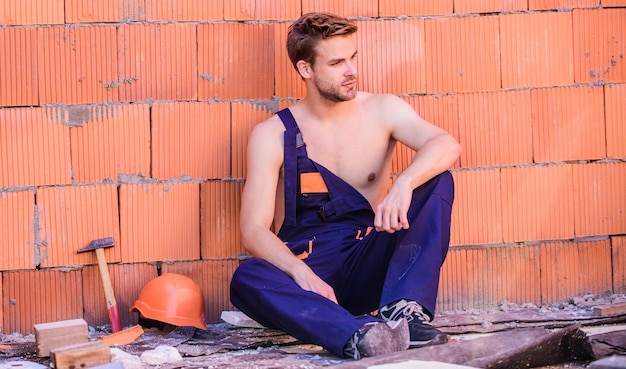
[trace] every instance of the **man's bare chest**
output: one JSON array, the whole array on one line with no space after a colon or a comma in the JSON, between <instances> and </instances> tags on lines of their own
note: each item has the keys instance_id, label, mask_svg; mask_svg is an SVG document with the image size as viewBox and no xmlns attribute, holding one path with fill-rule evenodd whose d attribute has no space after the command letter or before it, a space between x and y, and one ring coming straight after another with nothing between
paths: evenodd
<instances>
[{"instance_id":1,"label":"man's bare chest","mask_svg":"<svg viewBox=\"0 0 626 369\"><path fill-rule=\"evenodd\" d=\"M323 166L330 171L359 190L363 190L378 183L380 178L387 176L391 152L390 141L365 135L356 134L351 136L316 138L305 141L307 152L310 159Z\"/></svg>"}]
</instances>

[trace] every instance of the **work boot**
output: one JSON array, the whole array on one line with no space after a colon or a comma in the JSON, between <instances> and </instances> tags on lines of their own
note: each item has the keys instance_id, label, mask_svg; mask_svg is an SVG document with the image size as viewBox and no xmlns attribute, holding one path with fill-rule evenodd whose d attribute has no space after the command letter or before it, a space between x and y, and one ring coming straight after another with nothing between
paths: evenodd
<instances>
[{"instance_id":1,"label":"work boot","mask_svg":"<svg viewBox=\"0 0 626 369\"><path fill-rule=\"evenodd\" d=\"M410 348L415 348L446 343L448 339L447 335L436 328L430 322L430 317L424 311L422 306L418 302L401 299L391 304L386 305L379 309L379 317L386 321L395 321L408 320L410 335Z\"/></svg>"},{"instance_id":2,"label":"work boot","mask_svg":"<svg viewBox=\"0 0 626 369\"><path fill-rule=\"evenodd\" d=\"M366 357L376 356L398 351L406 350L409 346L409 328L406 320L402 319L398 321L386 322L383 321L367 323L354 333L352 337L344 347L344 353L346 357L350 357L356 360Z\"/></svg>"}]
</instances>

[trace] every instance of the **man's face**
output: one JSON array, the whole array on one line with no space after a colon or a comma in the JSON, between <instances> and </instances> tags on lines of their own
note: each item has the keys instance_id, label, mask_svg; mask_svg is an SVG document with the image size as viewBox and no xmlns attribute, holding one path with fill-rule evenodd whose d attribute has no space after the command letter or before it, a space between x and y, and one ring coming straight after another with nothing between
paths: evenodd
<instances>
[{"instance_id":1,"label":"man's face","mask_svg":"<svg viewBox=\"0 0 626 369\"><path fill-rule=\"evenodd\" d=\"M355 98L357 94L356 42L354 34L345 36L337 36L324 40L320 41L316 48L316 55L315 64L312 68L312 80L320 95L324 98L333 102L349 101Z\"/></svg>"}]
</instances>

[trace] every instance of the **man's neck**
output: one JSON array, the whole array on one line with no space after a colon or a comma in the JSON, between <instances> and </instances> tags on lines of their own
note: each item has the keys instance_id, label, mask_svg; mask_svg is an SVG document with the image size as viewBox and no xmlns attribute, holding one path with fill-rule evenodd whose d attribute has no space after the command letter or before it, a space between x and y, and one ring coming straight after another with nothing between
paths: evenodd
<instances>
[{"instance_id":1,"label":"man's neck","mask_svg":"<svg viewBox=\"0 0 626 369\"><path fill-rule=\"evenodd\" d=\"M309 115L316 120L323 122L329 122L334 120L343 115L350 114L357 98L347 101L342 101L338 102L329 100L318 95L313 96L307 95L307 97L301 101Z\"/></svg>"}]
</instances>

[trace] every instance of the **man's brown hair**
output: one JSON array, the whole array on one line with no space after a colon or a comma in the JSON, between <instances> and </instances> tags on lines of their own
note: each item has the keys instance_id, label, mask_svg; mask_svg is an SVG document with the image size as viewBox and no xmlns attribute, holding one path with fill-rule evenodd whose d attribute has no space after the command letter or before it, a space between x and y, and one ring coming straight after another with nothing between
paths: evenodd
<instances>
[{"instance_id":1,"label":"man's brown hair","mask_svg":"<svg viewBox=\"0 0 626 369\"><path fill-rule=\"evenodd\" d=\"M298 71L297 62L300 60L307 62L313 66L316 54L315 49L319 41L325 39L336 36L342 36L349 35L357 31L357 26L352 22L342 17L327 13L312 12L303 15L289 27L287 39L287 49L288 55L296 71Z\"/></svg>"}]
</instances>

